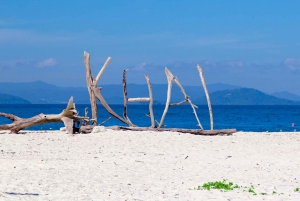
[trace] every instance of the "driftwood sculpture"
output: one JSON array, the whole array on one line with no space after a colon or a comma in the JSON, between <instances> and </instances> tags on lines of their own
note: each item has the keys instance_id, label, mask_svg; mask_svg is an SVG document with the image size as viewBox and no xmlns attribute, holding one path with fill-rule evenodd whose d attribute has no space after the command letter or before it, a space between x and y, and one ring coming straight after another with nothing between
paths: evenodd
<instances>
[{"instance_id":1,"label":"driftwood sculpture","mask_svg":"<svg viewBox=\"0 0 300 201\"><path fill-rule=\"evenodd\" d=\"M73 97L71 97L65 110L64 110L59 114L50 114L48 115L42 114L26 119L18 117L12 114L2 113L0 111L0 115L13 121L11 124L0 125L0 130L9 130L13 133L17 133L21 130L36 125L54 122L63 122L69 134L72 134L76 132L85 133L90 133L94 126L98 124L98 109L96 99L96 97L111 116L106 120L99 125L101 125L108 121L112 116L130 127L118 126L113 126L108 128L118 130L127 130L142 131L146 130L159 131L168 131L186 133L190 133L198 135L227 135L237 131L236 129L214 130L212 110L209 96L201 67L197 65L200 77L207 99L210 116L211 131L204 130L197 115L196 110L197 106L193 104L176 76L175 78L166 66L165 71L168 83L167 98L165 108L159 123L154 117L153 108L153 98L152 87L148 75L145 76L149 92L149 97L137 98L128 98L127 90L126 75L128 70L124 70L123 75L123 80L124 106L123 117L120 116L112 110L105 100L101 93L102 88L97 86L100 79L111 59L111 57L108 58L95 78L92 75L90 65L90 54L84 51L84 63L86 71L86 76L87 86L90 98L92 113L92 119L89 118L87 108L85 108L85 117L79 117L73 102ZM196 119L200 128L199 130L168 128L162 128L164 120L168 111L168 107L177 106L188 102L191 106ZM148 128L138 127L132 123L127 114L127 104L130 102L149 102L149 113L147 114L151 119L151 126ZM184 96L184 100L178 103L170 104L172 85L173 81L177 84ZM80 123L81 119L83 122L80 128L81 129L75 128L75 122ZM92 121L92 126L87 124Z\"/></svg>"},{"instance_id":2,"label":"driftwood sculpture","mask_svg":"<svg viewBox=\"0 0 300 201\"><path fill-rule=\"evenodd\" d=\"M154 117L153 110L153 100L152 89L149 78L146 74L145 77L148 85L149 93L149 97L143 98L128 98L127 90L126 75L128 70L124 70L123 75L123 81L124 105L123 118L113 111L113 110L107 103L101 93L102 88L97 86L99 80L101 76L105 70L111 58L109 57L103 66L95 79L91 76L90 62L89 64L90 57L88 53L84 51L84 62L86 70L87 85L90 94L91 104L93 114L92 118L97 120L97 113L93 112L97 107L95 98L97 98L106 110L111 116L106 120L104 122L108 121L112 116L130 127L118 126L107 127L116 130L126 130L143 131L147 130L158 131L170 131L175 132L190 133L200 135L224 135L235 133L236 129L217 130L213 130L213 118L211 105L202 70L198 64L197 66L202 84L207 98L210 116L211 131L204 130L197 115L196 110L197 106L192 103L189 97L186 93L183 87L180 83L177 77L174 77L172 73L165 67L165 72L167 77L168 85L166 105L160 121L159 123ZM200 130L182 129L170 129L162 128L164 120L168 111L168 107L177 106L186 103L186 102L190 104L192 108L194 114L200 128ZM127 112L127 106L128 102L149 102L149 113L147 114L151 119L151 126L148 128L143 127L139 127L133 124L129 118ZM177 84L184 96L184 100L178 103L170 104L171 97L172 83L174 82ZM91 126L86 130L91 130ZM84 130L87 126L81 128ZM157 127L155 124L156 121Z\"/></svg>"},{"instance_id":3,"label":"driftwood sculpture","mask_svg":"<svg viewBox=\"0 0 300 201\"><path fill-rule=\"evenodd\" d=\"M89 121L89 117L82 117L78 116L77 117L78 113L73 102L73 97L71 97L66 108L59 114L40 114L36 116L27 119L21 118L11 114L1 113L0 112L0 116L6 117L7 118L13 121L14 122L10 124L0 125L0 130L10 130L12 134L13 133L17 133L21 130L36 125L55 122L63 122L68 132L68 133L72 135L75 131L74 123L76 122L80 122L80 120L85 120Z\"/></svg>"}]
</instances>

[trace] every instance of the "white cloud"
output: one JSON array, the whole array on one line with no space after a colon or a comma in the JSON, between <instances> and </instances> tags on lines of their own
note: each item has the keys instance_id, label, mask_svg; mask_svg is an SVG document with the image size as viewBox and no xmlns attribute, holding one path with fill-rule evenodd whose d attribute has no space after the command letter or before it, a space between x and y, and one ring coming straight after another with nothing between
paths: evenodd
<instances>
[{"instance_id":1,"label":"white cloud","mask_svg":"<svg viewBox=\"0 0 300 201\"><path fill-rule=\"evenodd\" d=\"M231 68L243 68L244 66L244 62L240 61L227 61L229 62L225 62L222 64Z\"/></svg>"},{"instance_id":2,"label":"white cloud","mask_svg":"<svg viewBox=\"0 0 300 201\"><path fill-rule=\"evenodd\" d=\"M42 61L37 62L36 65L37 67L41 68L54 66L58 64L58 63L55 59L51 58L47 58L49 59L46 59Z\"/></svg>"},{"instance_id":3,"label":"white cloud","mask_svg":"<svg viewBox=\"0 0 300 201\"><path fill-rule=\"evenodd\" d=\"M283 61L283 65L287 68L293 71L298 70L300 70L300 59L292 58L288 58Z\"/></svg>"},{"instance_id":4,"label":"white cloud","mask_svg":"<svg viewBox=\"0 0 300 201\"><path fill-rule=\"evenodd\" d=\"M41 68L54 66L58 64L59 64L57 60L53 58L48 58L48 59L37 61L39 60L14 60L3 62L0 61L0 68L32 68L36 67Z\"/></svg>"},{"instance_id":5,"label":"white cloud","mask_svg":"<svg viewBox=\"0 0 300 201\"><path fill-rule=\"evenodd\" d=\"M148 64L145 62L142 63L137 65L130 70L137 71L144 71L145 70L145 66Z\"/></svg>"}]
</instances>

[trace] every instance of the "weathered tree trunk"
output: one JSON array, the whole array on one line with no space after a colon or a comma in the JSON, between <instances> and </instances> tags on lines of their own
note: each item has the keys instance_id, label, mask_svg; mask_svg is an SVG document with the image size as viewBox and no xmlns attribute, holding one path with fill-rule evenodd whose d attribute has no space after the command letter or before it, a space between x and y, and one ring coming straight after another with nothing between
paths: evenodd
<instances>
[{"instance_id":1,"label":"weathered tree trunk","mask_svg":"<svg viewBox=\"0 0 300 201\"><path fill-rule=\"evenodd\" d=\"M131 125L132 123L129 118L127 114L127 105L128 101L127 92L126 74L126 72L129 70L127 69L123 71L123 78L122 82L123 86L124 102L124 107L123 116Z\"/></svg>"},{"instance_id":2,"label":"weathered tree trunk","mask_svg":"<svg viewBox=\"0 0 300 201\"><path fill-rule=\"evenodd\" d=\"M155 126L155 121L153 109L153 97L152 88L149 77L147 76L149 75L145 75L146 80L147 82L149 93L149 112L151 120L151 127L154 128Z\"/></svg>"},{"instance_id":3,"label":"weathered tree trunk","mask_svg":"<svg viewBox=\"0 0 300 201\"><path fill-rule=\"evenodd\" d=\"M211 104L209 95L206 85L204 78L203 71L201 67L199 66L201 65L197 65L197 69L198 69L202 84L205 92L208 105L210 117L210 122L211 130L214 130L214 125L213 116Z\"/></svg>"},{"instance_id":4,"label":"weathered tree trunk","mask_svg":"<svg viewBox=\"0 0 300 201\"><path fill-rule=\"evenodd\" d=\"M168 109L170 105L171 96L172 86L173 76L171 76L168 72L168 70L166 66L165 68L165 73L167 77L168 87L167 94L167 98L165 108L161 118L160 123L158 127L159 128L161 128L163 125L164 120L167 113Z\"/></svg>"},{"instance_id":5,"label":"weathered tree trunk","mask_svg":"<svg viewBox=\"0 0 300 201\"><path fill-rule=\"evenodd\" d=\"M48 123L57 122L64 122L65 125L69 134L73 134L74 132L74 122L80 122L80 120L89 120L88 118L84 117L79 117L75 107L75 104L73 102L73 97L71 97L65 110L64 110L59 114L40 114L36 116L30 118L24 119L11 114L1 113L0 112L0 116L6 117L7 118L13 121L13 123L4 125L0 125L0 130L10 130L12 134L13 133L17 133L21 130L25 129L32 126Z\"/></svg>"},{"instance_id":6,"label":"weathered tree trunk","mask_svg":"<svg viewBox=\"0 0 300 201\"><path fill-rule=\"evenodd\" d=\"M90 98L91 107L92 113L93 125L97 125L98 111L96 100L96 98L92 90L92 85L94 81L93 77L92 76L90 65L90 57L89 53L85 52L84 53L84 63L86 71L86 78L87 86Z\"/></svg>"}]
</instances>

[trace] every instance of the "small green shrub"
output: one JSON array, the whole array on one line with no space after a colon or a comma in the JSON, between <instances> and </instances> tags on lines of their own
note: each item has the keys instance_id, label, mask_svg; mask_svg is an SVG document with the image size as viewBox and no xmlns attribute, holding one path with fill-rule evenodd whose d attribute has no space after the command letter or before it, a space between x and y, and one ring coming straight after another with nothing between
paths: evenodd
<instances>
[{"instance_id":1,"label":"small green shrub","mask_svg":"<svg viewBox=\"0 0 300 201\"><path fill-rule=\"evenodd\" d=\"M257 195L255 191L251 188L249 188L248 192L253 193L253 195ZM252 186L251 185L251 187L252 187Z\"/></svg>"},{"instance_id":2,"label":"small green shrub","mask_svg":"<svg viewBox=\"0 0 300 201\"><path fill-rule=\"evenodd\" d=\"M236 184L235 186L232 182L226 183L226 181L224 178L223 181L219 181L213 182L204 183L202 186L198 186L197 190L206 189L206 190L217 189L221 190L221 189L225 191L233 190L234 188L238 188L240 187Z\"/></svg>"}]
</instances>

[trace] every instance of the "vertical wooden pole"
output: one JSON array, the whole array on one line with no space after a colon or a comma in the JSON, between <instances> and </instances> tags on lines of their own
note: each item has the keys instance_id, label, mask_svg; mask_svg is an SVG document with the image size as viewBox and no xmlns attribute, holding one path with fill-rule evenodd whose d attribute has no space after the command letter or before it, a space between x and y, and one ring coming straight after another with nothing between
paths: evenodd
<instances>
[{"instance_id":1,"label":"vertical wooden pole","mask_svg":"<svg viewBox=\"0 0 300 201\"><path fill-rule=\"evenodd\" d=\"M165 69L165 73L167 77L168 84L167 97L165 108L162 116L158 128L161 128L163 125L164 120L167 113L168 109L170 105L171 96L172 86L173 78L175 78L171 75L170 75L169 71L166 66Z\"/></svg>"},{"instance_id":2,"label":"vertical wooden pole","mask_svg":"<svg viewBox=\"0 0 300 201\"><path fill-rule=\"evenodd\" d=\"M84 63L86 71L86 76L87 86L90 98L91 107L92 113L92 119L94 119L93 124L93 125L97 125L98 110L97 107L96 98L92 90L92 87L94 79L93 78L91 73L90 62L90 55L85 50L84 52Z\"/></svg>"},{"instance_id":3,"label":"vertical wooden pole","mask_svg":"<svg viewBox=\"0 0 300 201\"><path fill-rule=\"evenodd\" d=\"M200 78L205 92L208 105L210 117L210 120L211 130L214 130L214 125L213 116L211 104L209 95L206 85L204 78L203 71L199 64L198 63L197 68L199 72Z\"/></svg>"},{"instance_id":4,"label":"vertical wooden pole","mask_svg":"<svg viewBox=\"0 0 300 201\"><path fill-rule=\"evenodd\" d=\"M149 75L145 75L146 80L147 82L149 93L149 99L150 97L149 106L149 110L151 121L151 127L154 128L155 126L155 120L153 110L153 99L152 88L149 77L147 76Z\"/></svg>"},{"instance_id":5,"label":"vertical wooden pole","mask_svg":"<svg viewBox=\"0 0 300 201\"><path fill-rule=\"evenodd\" d=\"M126 120L130 123L132 124L127 114L127 106L128 102L127 91L126 74L126 72L129 70L127 69L123 71L123 78L122 82L123 86L124 100L124 106L123 115Z\"/></svg>"}]
</instances>

